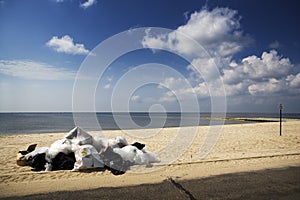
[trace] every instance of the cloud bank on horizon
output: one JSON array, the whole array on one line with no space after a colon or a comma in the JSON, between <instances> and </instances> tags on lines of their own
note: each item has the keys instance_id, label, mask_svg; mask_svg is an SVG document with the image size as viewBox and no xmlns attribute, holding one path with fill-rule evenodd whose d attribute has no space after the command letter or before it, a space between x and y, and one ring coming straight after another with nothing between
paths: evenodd
<instances>
[{"instance_id":1,"label":"cloud bank on horizon","mask_svg":"<svg viewBox=\"0 0 300 200\"><path fill-rule=\"evenodd\" d=\"M209 81L205 80L195 69L193 65L201 65L201 73L213 81L215 78L212 72L212 66L218 66L227 97L229 111L252 111L246 105L257 105L259 110L263 108L270 111L270 106L277 105L283 101L290 105L290 112L300 99L300 76L299 63L292 63L288 57L280 54L281 43L277 40L269 44L269 49L262 50L260 55L251 54L245 57L239 57L240 53L244 51L248 46L256 42L254 38L244 31L241 22L241 17L236 10L225 7L217 7L211 10L205 7L200 10L192 12L187 18L186 23L177 27L175 31L168 34L153 36L146 31L142 45L146 48L154 49L165 48L172 52L183 54L192 58L192 62L183 67L186 72L187 79L193 87L189 89L183 87L185 79L166 76L155 89L160 90L162 86L172 88L173 92L165 90L154 94L151 98L143 93L134 93L131 98L131 103L138 104L142 110L147 110L149 103L162 103L170 105L178 100L174 97L174 92L188 99L191 93L197 93L200 104L211 95L207 89ZM3 78L0 82L2 94L9 95L6 87L11 87L16 96L20 91L17 86L23 79L29 81L37 81L49 91L59 88L52 86L58 83L48 83L61 80L61 84L71 85L76 76L76 70L57 64L49 64L31 59L9 59L1 58L0 63L0 74ZM83 40L79 40L70 33L66 32L59 37L57 32L40 46L46 46L49 52L66 55L69 59L80 56L86 56L91 52ZM113 90L114 86L117 82L112 74L108 74L101 91L103 96ZM185 39L175 32L180 32L196 41L206 50L208 54L195 51L194 46L189 46ZM37 110L53 110L62 109L71 110L71 97L64 95L63 105L56 109L54 105L38 108ZM38 93L31 92L32 97L28 97L32 102L23 106L15 106L21 111L34 108L34 104L41 99ZM14 106L9 103L10 99L6 97L7 102L1 102L0 111L14 111ZM88 0L78 5L84 10L96 4L96 0ZM99 106L100 111L110 106L110 102L102 100L103 105ZM62 88L70 95L71 86ZM59 3L66 2L62 0L55 0ZM154 55L160 53L153 50ZM218 91L214 91L214 95L218 95Z\"/></svg>"}]
</instances>

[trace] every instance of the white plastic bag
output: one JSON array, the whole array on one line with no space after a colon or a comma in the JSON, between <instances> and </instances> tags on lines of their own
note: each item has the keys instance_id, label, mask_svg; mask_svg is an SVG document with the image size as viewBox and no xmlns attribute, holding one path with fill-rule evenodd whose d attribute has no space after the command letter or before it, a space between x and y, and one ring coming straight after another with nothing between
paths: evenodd
<instances>
[{"instance_id":1,"label":"white plastic bag","mask_svg":"<svg viewBox=\"0 0 300 200\"><path fill-rule=\"evenodd\" d=\"M101 159L99 154L95 148L91 145L80 145L82 146L78 146L78 148L75 152L75 155L76 161L74 165L73 171L78 171L82 169L101 168L105 167L104 166L102 159Z\"/></svg>"}]
</instances>

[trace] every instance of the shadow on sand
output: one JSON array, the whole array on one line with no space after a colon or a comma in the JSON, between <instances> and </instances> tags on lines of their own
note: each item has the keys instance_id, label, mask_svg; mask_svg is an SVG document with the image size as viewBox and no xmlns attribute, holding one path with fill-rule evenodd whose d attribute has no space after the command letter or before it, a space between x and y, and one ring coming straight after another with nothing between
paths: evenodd
<instances>
[{"instance_id":1,"label":"shadow on sand","mask_svg":"<svg viewBox=\"0 0 300 200\"><path fill-rule=\"evenodd\" d=\"M213 176L206 178L187 180L179 180L170 178L158 184L146 184L137 186L133 186L113 188L100 188L91 190L77 191L66 191L18 197L10 197L5 199L20 199L24 200L29 199L132 199L136 200L143 199L300 199L300 167L288 167L290 168L273 169L249 172L229 174Z\"/></svg>"}]
</instances>

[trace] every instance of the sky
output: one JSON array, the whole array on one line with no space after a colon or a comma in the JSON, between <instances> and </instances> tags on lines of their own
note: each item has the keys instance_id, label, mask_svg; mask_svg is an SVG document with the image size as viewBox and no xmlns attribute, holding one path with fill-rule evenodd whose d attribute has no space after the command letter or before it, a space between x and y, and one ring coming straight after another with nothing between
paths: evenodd
<instances>
[{"instance_id":1,"label":"sky","mask_svg":"<svg viewBox=\"0 0 300 200\"><path fill-rule=\"evenodd\" d=\"M300 112L300 33L298 5L297 1L269 0L233 0L229 1L213 0L150 0L0 0L0 112L59 112L80 111L194 111L211 112L213 108L217 110L219 101L227 112L278 112L278 105L283 103L284 111L292 113ZM139 48L118 55L108 64L104 66L104 61L133 44L138 43ZM88 69L88 63L93 60L93 67L84 74L84 69ZM136 30L142 30L143 35L135 36ZM101 44L108 44L103 51Z\"/></svg>"}]
</instances>

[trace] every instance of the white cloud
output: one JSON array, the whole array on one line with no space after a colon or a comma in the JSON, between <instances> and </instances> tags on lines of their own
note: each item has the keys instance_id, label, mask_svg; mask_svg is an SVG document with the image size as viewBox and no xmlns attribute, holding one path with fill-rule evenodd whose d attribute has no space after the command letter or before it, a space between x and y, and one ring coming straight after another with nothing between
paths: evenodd
<instances>
[{"instance_id":1,"label":"white cloud","mask_svg":"<svg viewBox=\"0 0 300 200\"><path fill-rule=\"evenodd\" d=\"M244 81L239 82L235 84L224 84L225 89L226 93L226 96L230 96L243 95L248 92L248 87L252 82L248 80L244 80Z\"/></svg>"},{"instance_id":2,"label":"white cloud","mask_svg":"<svg viewBox=\"0 0 300 200\"><path fill-rule=\"evenodd\" d=\"M282 46L277 40L275 41L270 44L269 43L269 48L274 49L278 49Z\"/></svg>"},{"instance_id":3,"label":"white cloud","mask_svg":"<svg viewBox=\"0 0 300 200\"><path fill-rule=\"evenodd\" d=\"M64 82L64 84L58 84L54 81L49 82L25 81L14 81L2 79L0 81L0 91L1 97L0 110L6 112L32 112L41 111L45 112L50 111L64 111L68 112L72 111L72 92L73 86L72 82Z\"/></svg>"},{"instance_id":4,"label":"white cloud","mask_svg":"<svg viewBox=\"0 0 300 200\"><path fill-rule=\"evenodd\" d=\"M72 71L62 68L57 68L51 65L45 64L47 63L38 62L27 60L0 60L0 74L27 79L38 80L71 80L75 78L76 72Z\"/></svg>"},{"instance_id":5,"label":"white cloud","mask_svg":"<svg viewBox=\"0 0 300 200\"><path fill-rule=\"evenodd\" d=\"M159 102L169 102L176 101L176 99L181 100L190 98L190 95L194 94L193 87L190 86L187 79L181 78L167 77L159 84L158 88L166 88L169 90L164 93L164 94L159 100Z\"/></svg>"},{"instance_id":6,"label":"white cloud","mask_svg":"<svg viewBox=\"0 0 300 200\"><path fill-rule=\"evenodd\" d=\"M103 89L107 90L111 88L113 86L112 82L113 80L113 76L107 76L104 84Z\"/></svg>"},{"instance_id":7,"label":"white cloud","mask_svg":"<svg viewBox=\"0 0 300 200\"><path fill-rule=\"evenodd\" d=\"M189 88L183 88L181 84L181 80L172 80L177 83L173 88L176 93L185 98L189 98L189 95L196 94L201 98L205 98L211 96L219 96L224 94L223 88L217 87L215 86L220 86L219 79L222 74L217 72L216 68L230 63L232 56L243 49L245 45L253 41L252 39L244 35L242 30L240 28L240 18L237 14L237 11L226 8L216 8L210 11L205 8L198 12L194 12L190 17L186 24L179 27L175 31L165 35L161 35L151 36L151 30L147 30L146 35L143 40L142 43L144 47L158 49L163 48L168 49L172 52L177 52L185 55L192 59L192 62L186 68L191 71L189 81L195 85ZM240 90L247 89L248 85L239 82L239 78L235 85L227 86L230 94L235 94L240 93ZM202 46L207 51L199 52L197 47L189 41L187 41L189 36ZM170 101L175 100L174 96L166 94L160 100ZM167 79L162 83L168 85L171 79ZM225 73L234 73L234 71L228 71ZM183 37L179 32L188 37ZM197 71L193 66L197 66Z\"/></svg>"},{"instance_id":8,"label":"white cloud","mask_svg":"<svg viewBox=\"0 0 300 200\"><path fill-rule=\"evenodd\" d=\"M163 82L160 83L158 87L160 88L164 88L164 87L173 90L171 89L175 89L177 88L186 86L187 80L186 80L182 78L177 78L177 79L173 77L168 77L166 78L165 78Z\"/></svg>"},{"instance_id":9,"label":"white cloud","mask_svg":"<svg viewBox=\"0 0 300 200\"><path fill-rule=\"evenodd\" d=\"M299 72L296 76L294 75L289 75L286 80L291 84L289 85L293 88L297 88L296 87L300 88L300 74Z\"/></svg>"},{"instance_id":10,"label":"white cloud","mask_svg":"<svg viewBox=\"0 0 300 200\"><path fill-rule=\"evenodd\" d=\"M177 100L187 100L191 98L192 96L196 95L200 98L205 98L210 96L209 93L207 85L204 81L200 83L195 86L190 86L192 85L188 84L189 80L181 78L167 77L164 81L160 83L159 88L163 87L168 88L168 91L164 93L164 95L159 98L159 102L173 102Z\"/></svg>"},{"instance_id":11,"label":"white cloud","mask_svg":"<svg viewBox=\"0 0 300 200\"><path fill-rule=\"evenodd\" d=\"M258 102L262 105L269 105L284 97L287 99L293 98L300 93L300 73L295 74L295 67L288 58L282 56L275 50L271 50L268 52L263 52L260 56L256 55L247 56L239 61L232 60L232 58L246 46L254 40L244 34L239 23L241 18L237 15L237 11L226 8L216 8L210 11L206 9L193 13L185 25L179 26L176 30L166 34L155 34L151 29L147 30L143 39L142 45L147 48L159 49L163 48L174 53L181 53L193 61L185 68L190 71L188 80L192 86L188 87L183 86L183 79L170 77L166 78L161 83L162 86L169 88L172 92L166 92L160 97L159 102L173 102L177 100L186 99L190 98L192 94L197 94L199 99L215 96L219 96L223 94L223 88L218 88L214 82L221 76L227 96L233 104L240 102L240 108L247 104ZM192 38L200 44L210 55L195 50L196 48L187 38L178 33L180 32ZM270 44L271 49L278 49L282 46L277 40ZM220 73L216 73L214 69L217 65ZM197 66L197 70L192 66Z\"/></svg>"},{"instance_id":12,"label":"white cloud","mask_svg":"<svg viewBox=\"0 0 300 200\"><path fill-rule=\"evenodd\" d=\"M273 50L269 52L263 52L261 57L253 56L246 57L239 63L232 61L225 71L220 75L224 82L224 85L227 97L245 96L245 98L249 98L249 95L254 96L260 96L264 97L268 95L283 94L294 94L300 91L300 72L296 75L291 74L293 66L288 58L284 58L278 55L276 51ZM193 64L195 65L201 66L200 71L202 76L207 78L209 80L205 80L200 76L190 76L188 80L191 83L197 83L195 86L189 87L184 86L185 79L169 77L164 80L161 84L163 86L171 89L174 93L167 92L160 98L160 102L166 102L175 101L176 99L188 99L192 94L196 94L200 99L215 96L219 96L224 94L221 88L214 87L214 80L218 79L211 69L210 65L213 65L213 60L205 59L204 60L198 59L194 59L192 63L186 68L191 69ZM195 74L194 70L191 74ZM177 93L177 97L173 95Z\"/></svg>"},{"instance_id":13,"label":"white cloud","mask_svg":"<svg viewBox=\"0 0 300 200\"><path fill-rule=\"evenodd\" d=\"M300 86L300 74L294 75L292 74L292 70L294 66L288 58L284 58L278 54L274 49L269 52L263 52L260 58L254 55L245 58L239 63L232 61L229 68L224 70L223 78L225 85L226 91L228 96L240 94L248 94L255 96L263 96L275 94L277 93L286 94L286 95L295 93L295 89L298 90Z\"/></svg>"},{"instance_id":14,"label":"white cloud","mask_svg":"<svg viewBox=\"0 0 300 200\"><path fill-rule=\"evenodd\" d=\"M225 57L229 57L240 51L251 39L243 35L243 33L240 28L239 17L237 17L237 11L226 8L216 8L211 11L203 8L200 12L196 12L191 15L188 23L177 28L177 31L191 37L206 49L210 54ZM186 42L187 38L178 34L174 31L166 35L160 35L153 38L148 31L142 43L144 47L153 48L160 48L162 47L167 48L173 51L182 53L188 56L200 56L195 52L195 48L190 42Z\"/></svg>"},{"instance_id":15,"label":"white cloud","mask_svg":"<svg viewBox=\"0 0 300 200\"><path fill-rule=\"evenodd\" d=\"M190 13L191 12L187 11L183 13L183 15L185 19L185 20L189 20L189 17Z\"/></svg>"},{"instance_id":16,"label":"white cloud","mask_svg":"<svg viewBox=\"0 0 300 200\"><path fill-rule=\"evenodd\" d=\"M273 94L284 90L288 88L287 87L286 83L282 80L278 80L274 78L271 78L267 80L269 81L263 82L261 82L255 83L249 86L248 89L250 94L253 95L270 96L268 95Z\"/></svg>"},{"instance_id":17,"label":"white cloud","mask_svg":"<svg viewBox=\"0 0 300 200\"><path fill-rule=\"evenodd\" d=\"M138 101L140 98L140 96L138 95L133 95L131 98L132 101Z\"/></svg>"},{"instance_id":18,"label":"white cloud","mask_svg":"<svg viewBox=\"0 0 300 200\"><path fill-rule=\"evenodd\" d=\"M246 57L247 58L242 59L241 63L237 63L234 61L232 61L229 68L224 70L224 74L223 78L225 83L232 84L240 82L246 79L252 79L254 80L272 78L279 78L286 75L290 72L293 67L293 65L288 58L283 58L278 55L277 51L273 50L269 52L263 52L261 58L254 55Z\"/></svg>"},{"instance_id":19,"label":"white cloud","mask_svg":"<svg viewBox=\"0 0 300 200\"><path fill-rule=\"evenodd\" d=\"M218 78L219 77L219 73L216 73L216 63L219 61L215 58L196 58L198 59L193 59L190 65L187 66L187 69L192 71L195 72L195 68L196 66L198 70L197 73L200 73L201 77L205 78L206 80L207 81L214 80Z\"/></svg>"},{"instance_id":20,"label":"white cloud","mask_svg":"<svg viewBox=\"0 0 300 200\"><path fill-rule=\"evenodd\" d=\"M89 52L89 50L85 49L85 48L83 44L75 44L73 41L73 37L72 39L69 35L65 35L64 37L59 38L56 36L54 36L45 44L49 47L53 48L55 51L69 54L78 55L87 55Z\"/></svg>"},{"instance_id":21,"label":"white cloud","mask_svg":"<svg viewBox=\"0 0 300 200\"><path fill-rule=\"evenodd\" d=\"M111 88L111 84L109 83L107 84L105 84L103 88L106 89L107 89Z\"/></svg>"},{"instance_id":22,"label":"white cloud","mask_svg":"<svg viewBox=\"0 0 300 200\"><path fill-rule=\"evenodd\" d=\"M88 0L85 2L80 4L80 8L81 7L85 9L93 5L98 1L95 0Z\"/></svg>"},{"instance_id":23,"label":"white cloud","mask_svg":"<svg viewBox=\"0 0 300 200\"><path fill-rule=\"evenodd\" d=\"M268 54L268 52L263 52L261 58L259 58L255 56L251 56L243 59L242 62L242 66L244 73L247 73L250 77L254 78L271 77L280 77L285 74L288 73L293 66L288 58L281 58L275 50L271 50Z\"/></svg>"}]
</instances>

